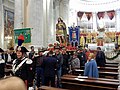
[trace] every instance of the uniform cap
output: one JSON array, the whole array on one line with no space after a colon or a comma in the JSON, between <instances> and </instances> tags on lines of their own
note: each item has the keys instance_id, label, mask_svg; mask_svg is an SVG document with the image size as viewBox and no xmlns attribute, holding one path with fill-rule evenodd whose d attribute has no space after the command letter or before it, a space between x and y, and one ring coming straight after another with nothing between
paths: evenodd
<instances>
[{"instance_id":1,"label":"uniform cap","mask_svg":"<svg viewBox=\"0 0 120 90\"><path fill-rule=\"evenodd\" d=\"M29 52L24 46L20 47L22 46L18 46L17 49L17 51L24 52Z\"/></svg>"}]
</instances>

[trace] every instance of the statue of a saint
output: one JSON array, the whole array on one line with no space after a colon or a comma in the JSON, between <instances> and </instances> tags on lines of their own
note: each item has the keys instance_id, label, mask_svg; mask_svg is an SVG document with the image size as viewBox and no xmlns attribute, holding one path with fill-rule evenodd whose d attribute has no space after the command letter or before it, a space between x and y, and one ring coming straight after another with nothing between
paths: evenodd
<instances>
[{"instance_id":1,"label":"statue of a saint","mask_svg":"<svg viewBox=\"0 0 120 90\"><path fill-rule=\"evenodd\" d=\"M64 40L60 40L63 41L59 43L64 43L65 44L67 40L67 34L66 25L61 18L58 18L58 23L56 25L56 34L58 37L62 37L60 38Z\"/></svg>"}]
</instances>

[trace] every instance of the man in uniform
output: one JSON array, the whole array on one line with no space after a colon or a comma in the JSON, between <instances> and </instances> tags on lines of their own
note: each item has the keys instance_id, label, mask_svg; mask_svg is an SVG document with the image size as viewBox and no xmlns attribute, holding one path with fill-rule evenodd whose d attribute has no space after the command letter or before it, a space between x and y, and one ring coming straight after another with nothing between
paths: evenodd
<instances>
[{"instance_id":1,"label":"man in uniform","mask_svg":"<svg viewBox=\"0 0 120 90\"><path fill-rule=\"evenodd\" d=\"M13 63L12 69L15 76L20 77L25 83L28 89L29 86L30 88L32 84L31 79L31 75L30 75L32 71L32 60L25 57L25 53L29 51L24 47L22 46L18 46L16 50L17 57L18 58L14 60Z\"/></svg>"}]
</instances>

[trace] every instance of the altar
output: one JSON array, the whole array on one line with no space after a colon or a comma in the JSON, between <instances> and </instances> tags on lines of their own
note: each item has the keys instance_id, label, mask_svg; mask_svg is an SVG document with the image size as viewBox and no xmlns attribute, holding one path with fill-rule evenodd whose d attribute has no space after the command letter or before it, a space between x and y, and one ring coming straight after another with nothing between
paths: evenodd
<instances>
[{"instance_id":1,"label":"altar","mask_svg":"<svg viewBox=\"0 0 120 90\"><path fill-rule=\"evenodd\" d=\"M96 50L97 48L98 47L102 47L100 48L104 51L111 51L115 50L115 44L113 43L104 43L104 45L102 46L97 46L97 43L89 43L88 46L89 49L92 50Z\"/></svg>"}]
</instances>

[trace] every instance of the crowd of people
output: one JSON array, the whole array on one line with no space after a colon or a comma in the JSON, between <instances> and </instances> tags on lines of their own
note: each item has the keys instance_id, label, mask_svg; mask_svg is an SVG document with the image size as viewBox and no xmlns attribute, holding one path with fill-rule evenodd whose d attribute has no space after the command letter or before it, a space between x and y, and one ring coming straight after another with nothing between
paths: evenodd
<instances>
[{"instance_id":1,"label":"crowd of people","mask_svg":"<svg viewBox=\"0 0 120 90\"><path fill-rule=\"evenodd\" d=\"M61 76L67 74L71 74L74 69L79 69L84 66L85 67L84 71L84 75L89 77L93 77L98 78L99 76L97 66L104 66L106 62L105 59L105 55L103 51L102 51L100 47L97 48L97 52L93 52L89 49L83 48L85 49L79 48L75 49L77 50L71 51L67 51L65 47L61 47L58 45L56 46L55 46L51 49L50 47L49 49L39 48L37 53L35 52L34 47L35 46L31 46L31 50L30 52L23 46L18 46L15 51L14 48L10 48L9 51L5 51L0 48L0 78L5 78L5 76L16 76L22 79L25 83L28 89L29 88L35 88L32 86L37 86L38 90L39 90L40 86L43 85L55 87L62 88L61 81ZM10 70L8 73L7 70Z\"/></svg>"}]
</instances>

